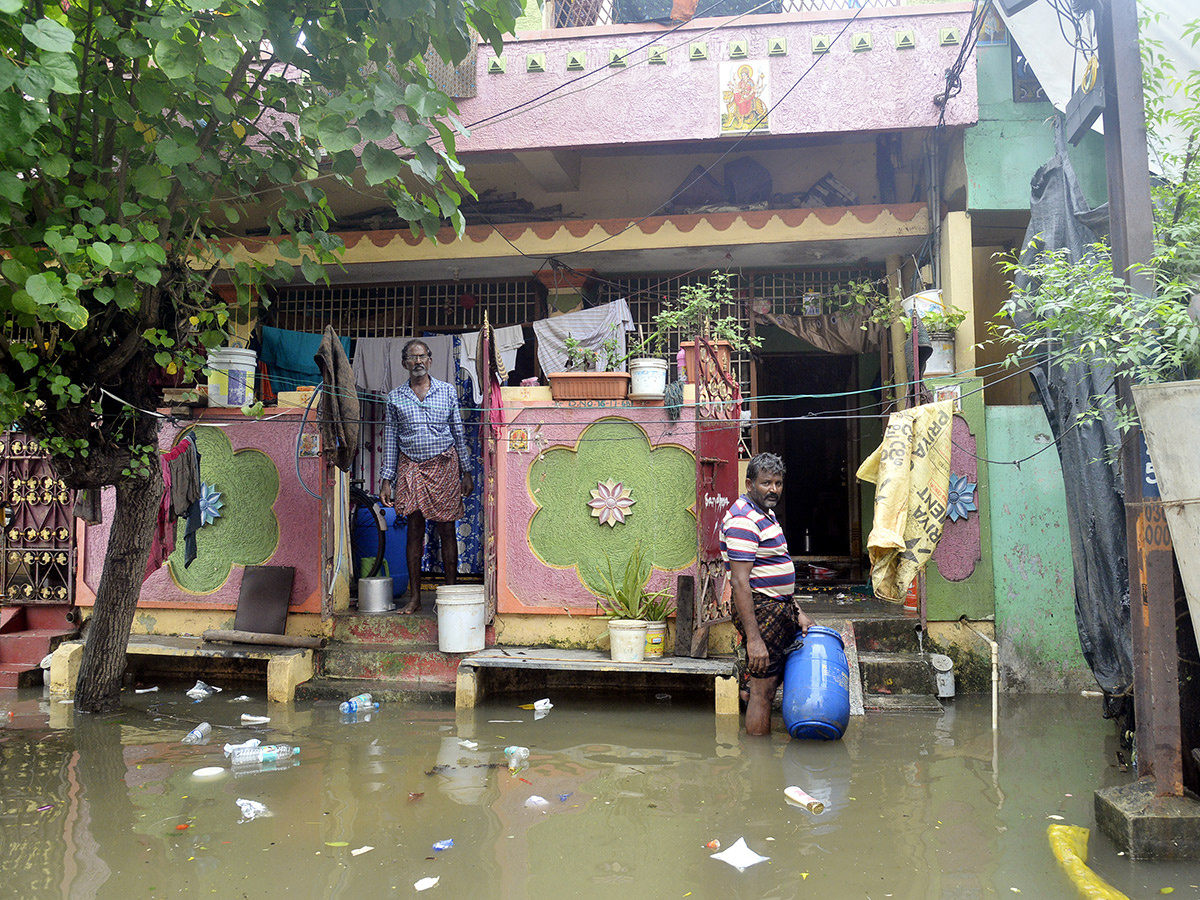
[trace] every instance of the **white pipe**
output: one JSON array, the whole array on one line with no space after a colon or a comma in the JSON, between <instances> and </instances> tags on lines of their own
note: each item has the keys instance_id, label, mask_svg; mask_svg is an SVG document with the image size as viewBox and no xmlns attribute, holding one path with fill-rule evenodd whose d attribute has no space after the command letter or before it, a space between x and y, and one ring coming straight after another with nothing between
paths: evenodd
<instances>
[{"instance_id":1,"label":"white pipe","mask_svg":"<svg viewBox=\"0 0 1200 900\"><path fill-rule=\"evenodd\" d=\"M965 615L959 618L959 625L964 625L989 645L991 656L992 694L992 727L995 732L998 727L998 687L999 683L998 672L998 645L994 639L988 637L970 624Z\"/></svg>"}]
</instances>

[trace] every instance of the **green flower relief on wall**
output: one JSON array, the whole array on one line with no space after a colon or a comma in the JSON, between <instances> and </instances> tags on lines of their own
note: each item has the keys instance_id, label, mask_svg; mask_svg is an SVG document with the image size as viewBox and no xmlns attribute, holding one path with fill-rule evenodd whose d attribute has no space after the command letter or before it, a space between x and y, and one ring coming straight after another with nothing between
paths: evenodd
<instances>
[{"instance_id":1,"label":"green flower relief on wall","mask_svg":"<svg viewBox=\"0 0 1200 900\"><path fill-rule=\"evenodd\" d=\"M220 513L216 516L205 516L205 524L197 531L197 556L190 567L184 568L184 540L187 518L178 519L175 549L168 559L169 573L179 588L202 595L216 591L228 580L234 565L261 565L273 556L279 544L279 523L273 507L279 492L280 482L277 467L268 455L259 450L249 449L236 451L222 428L198 427L191 430L201 457L201 479L210 494L209 506ZM214 492L219 493L219 502L210 498Z\"/></svg>"},{"instance_id":2,"label":"green flower relief on wall","mask_svg":"<svg viewBox=\"0 0 1200 900\"><path fill-rule=\"evenodd\" d=\"M686 568L696 559L695 458L689 451L677 446L652 447L643 429L627 419L605 418L584 429L575 448L555 447L543 452L529 468L528 489L537 507L529 526L529 546L541 561L556 568L576 568L580 581L594 593L601 592L609 559L619 580L630 553L639 543L646 560L656 569L668 571ZM601 520L590 504L599 485L622 485L622 494L637 501L615 528L609 519Z\"/></svg>"}]
</instances>

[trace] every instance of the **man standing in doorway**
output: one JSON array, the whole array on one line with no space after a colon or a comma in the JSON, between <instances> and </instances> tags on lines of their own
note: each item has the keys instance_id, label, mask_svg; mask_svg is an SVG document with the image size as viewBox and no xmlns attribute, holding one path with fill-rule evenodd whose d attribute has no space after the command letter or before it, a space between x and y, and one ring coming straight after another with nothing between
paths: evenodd
<instances>
[{"instance_id":1,"label":"man standing in doorway","mask_svg":"<svg viewBox=\"0 0 1200 900\"><path fill-rule=\"evenodd\" d=\"M744 674L748 679L745 722L748 735L770 734L772 704L783 673L786 649L794 643L797 631L805 633L815 623L794 602L795 571L781 527L773 511L781 499L785 466L780 456L762 452L749 461L744 492L727 510L721 526L721 548L730 576L735 625L745 650Z\"/></svg>"},{"instance_id":2,"label":"man standing in doorway","mask_svg":"<svg viewBox=\"0 0 1200 900\"><path fill-rule=\"evenodd\" d=\"M407 558L410 600L399 612L408 616L421 607L421 569L426 521L433 521L439 538L446 585L456 583L458 560L456 521L464 515L463 498L474 488L468 469L468 453L455 388L429 375L432 357L428 346L420 340L409 340L402 349L402 361L410 379L391 391L387 396L380 495L383 505L393 505L398 515L407 517Z\"/></svg>"}]
</instances>

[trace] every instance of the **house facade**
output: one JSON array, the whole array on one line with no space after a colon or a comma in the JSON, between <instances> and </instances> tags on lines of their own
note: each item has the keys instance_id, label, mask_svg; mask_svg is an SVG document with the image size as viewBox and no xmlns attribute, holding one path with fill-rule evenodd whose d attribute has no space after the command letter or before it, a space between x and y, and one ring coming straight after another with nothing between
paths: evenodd
<instances>
[{"instance_id":1,"label":"house facade","mask_svg":"<svg viewBox=\"0 0 1200 900\"><path fill-rule=\"evenodd\" d=\"M729 370L741 407L731 458L765 450L782 454L790 472L780 513L804 590L867 583L866 546L874 497L853 475L880 440L887 412L915 401L912 340L898 323L870 340L832 341L827 335L844 315L835 298L846 285L868 283L898 299L930 290L967 314L940 377L925 386L958 398L953 469L975 486L976 511L949 526L925 580L924 614L933 637L967 644L960 616L996 629L1014 686L1055 690L1087 681L1073 632L1070 562L1053 453L1039 455L1035 479L1006 465L1047 432L1023 377L1002 378L995 347L977 347L1005 294L993 254L1019 246L1028 217L1028 180L1051 152L1050 107L1022 75L1019 54L997 20L973 21L974 4L815 0L705 5L688 21L670 20L671 4L560 2L530 12L500 56L482 44L472 59L442 74L468 129L456 149L479 198L463 206L469 225L458 240L448 229L436 242L413 236L378 193L329 186L347 251L329 286L279 285L259 320L288 333L319 334L327 324L354 342L428 335L457 355L453 375L472 371L454 338L489 326L522 335L476 445L481 458L492 452L469 508L461 573L487 583L500 643L590 644L604 627L590 618L607 549L630 543L634 525L656 552L652 587L669 587L680 573L704 580L703 519L696 414L671 419L664 405L627 401L585 407L554 401L545 388L520 384L542 376L532 326L546 318L625 300L637 334L680 286L728 272L738 295L730 309L762 343L756 351L734 354ZM349 481L373 487L378 465L369 445L348 475L295 456L299 413L281 423L247 423L223 431L231 467L260 453L275 476L274 495L259 502L277 524L275 541L253 564L297 566L288 632L329 634L331 618L350 609L351 527L345 508ZM229 625L239 582L237 560L223 577L164 569L149 580L137 628L177 634ZM598 522L584 502L605 482L627 486L639 478L627 523ZM278 248L248 221L237 252L270 263ZM1102 147L1088 140L1076 152L1091 189L1102 191ZM484 424L484 405L460 383L467 422ZM732 629L725 625L709 636L716 651L728 650ZM80 585L99 575L86 543ZM559 514L563 485L580 500Z\"/></svg>"}]
</instances>

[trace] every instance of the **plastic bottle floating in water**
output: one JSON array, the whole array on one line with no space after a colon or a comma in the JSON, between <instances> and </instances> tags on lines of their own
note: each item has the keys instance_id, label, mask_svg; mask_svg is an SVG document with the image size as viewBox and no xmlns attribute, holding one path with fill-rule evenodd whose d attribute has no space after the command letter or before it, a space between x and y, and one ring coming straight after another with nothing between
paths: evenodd
<instances>
[{"instance_id":1,"label":"plastic bottle floating in water","mask_svg":"<svg viewBox=\"0 0 1200 900\"><path fill-rule=\"evenodd\" d=\"M504 753L506 757L510 771L516 772L528 764L529 756L529 749L521 746L509 746L504 749Z\"/></svg>"},{"instance_id":2,"label":"plastic bottle floating in water","mask_svg":"<svg viewBox=\"0 0 1200 900\"><path fill-rule=\"evenodd\" d=\"M788 786L784 791L787 801L792 804L806 808L815 815L819 815L824 811L825 807L824 803L808 794L797 786Z\"/></svg>"},{"instance_id":3,"label":"plastic bottle floating in water","mask_svg":"<svg viewBox=\"0 0 1200 900\"><path fill-rule=\"evenodd\" d=\"M231 755L231 763L235 766L244 766L289 759L291 757L299 754L301 748L283 744L276 745L264 745L256 747L241 747L233 749Z\"/></svg>"},{"instance_id":4,"label":"plastic bottle floating in water","mask_svg":"<svg viewBox=\"0 0 1200 900\"><path fill-rule=\"evenodd\" d=\"M339 705L339 711L344 714L350 714L369 709L375 709L379 707L379 703L373 701L371 693L363 693L353 697Z\"/></svg>"},{"instance_id":5,"label":"plastic bottle floating in water","mask_svg":"<svg viewBox=\"0 0 1200 900\"><path fill-rule=\"evenodd\" d=\"M213 727L207 722L201 722L184 737L181 742L187 744L197 744L206 741L211 733Z\"/></svg>"}]
</instances>

